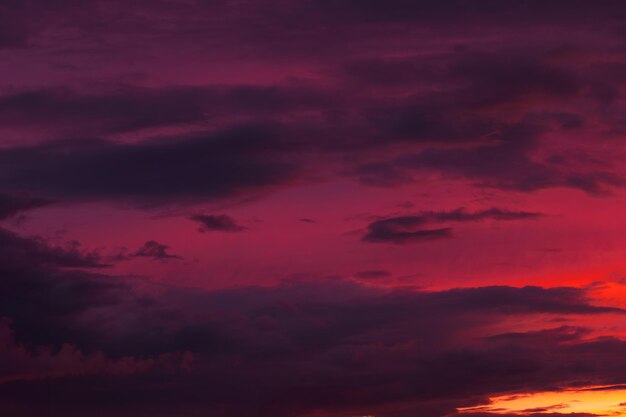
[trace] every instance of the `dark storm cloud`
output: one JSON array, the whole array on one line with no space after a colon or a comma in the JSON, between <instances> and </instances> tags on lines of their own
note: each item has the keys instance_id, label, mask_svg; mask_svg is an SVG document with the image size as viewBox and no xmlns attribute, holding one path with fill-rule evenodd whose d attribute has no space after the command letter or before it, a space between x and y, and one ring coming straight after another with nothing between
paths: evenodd
<instances>
[{"instance_id":1,"label":"dark storm cloud","mask_svg":"<svg viewBox=\"0 0 626 417\"><path fill-rule=\"evenodd\" d=\"M389 242L397 244L402 244L451 237L452 228L423 229L425 225L436 223L459 222L475 222L488 219L502 221L535 219L540 218L544 214L534 212L512 211L494 208L474 212L470 212L463 208L459 208L451 211L431 212L425 212L415 215L393 217L375 221L367 226L368 231L361 240L371 242Z\"/></svg>"},{"instance_id":2,"label":"dark storm cloud","mask_svg":"<svg viewBox=\"0 0 626 417\"><path fill-rule=\"evenodd\" d=\"M133 289L114 278L88 274L73 276L47 270L48 276L31 275L28 284L43 291L22 291L16 280L25 278L24 273L5 280L1 315L10 318L21 343L49 344L70 343L78 349L147 358L167 352L192 351L193 361L187 370L167 369L111 375L104 374L2 383L0 387L0 404L27 417L43 410L52 410L52 416L77 416L95 410L122 416L169 415L175 410L186 415L229 415L296 416L323 409L329 416L373 414L392 417L410 416L420 410L422 415L437 417L454 412L455 407L483 404L486 395L569 385L592 377L598 382L618 381L626 367L623 356L624 342L614 339L590 339L583 329L568 327L480 338L482 331L506 320L549 314L565 317L569 315L623 314L622 310L591 305L585 291L576 288L488 287L433 292L371 289L346 281L283 284L275 287L251 287L208 292L171 288L157 296L137 297ZM577 365L591 354L601 359L582 367ZM6 303L17 297L25 303ZM258 384L259 380L272 380L271 384Z\"/></svg>"},{"instance_id":3,"label":"dark storm cloud","mask_svg":"<svg viewBox=\"0 0 626 417\"><path fill-rule=\"evenodd\" d=\"M180 259L182 257L168 253L169 246L165 245L153 240L148 241L131 256L136 257L145 257L162 260L165 259Z\"/></svg>"},{"instance_id":4,"label":"dark storm cloud","mask_svg":"<svg viewBox=\"0 0 626 417\"><path fill-rule=\"evenodd\" d=\"M189 340L193 340L193 326L189 326L171 339L159 337L164 328L180 318L152 297L134 291L131 279L100 274L92 271L108 266L101 262L97 254L81 251L75 242L66 247L55 247L38 238L26 238L5 230L0 230L0 317L10 320L15 336L16 342L28 347L37 346L51 347L56 353L65 343L77 347L88 353L100 351L117 354L133 353L138 350L142 353L177 351L178 343L194 346ZM140 342L131 335L142 333Z\"/></svg>"},{"instance_id":5,"label":"dark storm cloud","mask_svg":"<svg viewBox=\"0 0 626 417\"><path fill-rule=\"evenodd\" d=\"M45 196L73 199L119 199L152 204L161 204L192 199L219 198L233 196L244 191L255 192L263 188L289 181L295 170L292 164L266 151L281 141L281 134L269 126L248 126L214 134L198 135L177 139L165 139L146 141L134 144L122 144L100 140L92 140L57 142L28 147L13 148L0 150L0 186L16 190L27 189Z\"/></svg>"},{"instance_id":6,"label":"dark storm cloud","mask_svg":"<svg viewBox=\"0 0 626 417\"><path fill-rule=\"evenodd\" d=\"M194 124L223 118L248 117L253 120L261 120L282 111L296 112L300 110L328 106L330 98L322 92L300 86L266 86L244 85L228 87L222 86L190 86L149 88L127 85L121 85L93 91L79 91L62 87L22 91L0 96L0 121L3 125L27 129L37 127L48 130L48 134L74 135L103 134L134 131L146 128L185 124Z\"/></svg>"},{"instance_id":7,"label":"dark storm cloud","mask_svg":"<svg viewBox=\"0 0 626 417\"><path fill-rule=\"evenodd\" d=\"M66 329L70 327L74 316L89 309L114 303L117 298L128 287L118 281L114 282L108 277L69 268L101 268L105 266L96 254L81 252L76 243L66 247L53 247L40 239L22 237L5 230L0 230L0 316L14 321L17 339L35 343L50 344L62 343Z\"/></svg>"},{"instance_id":8,"label":"dark storm cloud","mask_svg":"<svg viewBox=\"0 0 626 417\"><path fill-rule=\"evenodd\" d=\"M190 217L190 219L200 224L199 231L204 232L218 231L221 232L241 232L247 230L246 228L238 224L232 217L224 214L220 215L195 214Z\"/></svg>"}]
</instances>

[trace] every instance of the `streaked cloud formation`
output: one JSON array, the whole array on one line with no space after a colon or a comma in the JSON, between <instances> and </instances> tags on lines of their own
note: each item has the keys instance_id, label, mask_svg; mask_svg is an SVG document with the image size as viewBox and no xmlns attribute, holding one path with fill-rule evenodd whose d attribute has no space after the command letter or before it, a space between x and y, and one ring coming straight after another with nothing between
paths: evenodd
<instances>
[{"instance_id":1,"label":"streaked cloud formation","mask_svg":"<svg viewBox=\"0 0 626 417\"><path fill-rule=\"evenodd\" d=\"M537 218L542 217L540 213L506 211L498 208L493 208L476 212L469 212L460 208L447 212L424 212L417 215L394 217L378 220L368 225L368 231L363 238L364 241L375 242L390 242L398 244L404 244L419 241L451 237L452 227L430 229L423 229L422 227L429 224L456 222L475 222L487 219L496 220L520 220Z\"/></svg>"},{"instance_id":2,"label":"streaked cloud formation","mask_svg":"<svg viewBox=\"0 0 626 417\"><path fill-rule=\"evenodd\" d=\"M626 372L624 258L626 172L623 31L626 7L622 1L404 0L135 0L4 0L0 8L0 282L0 415L10 417L150 416L213 417L400 417L595 416L626 411L611 395L622 395ZM585 399L572 403L572 392Z\"/></svg>"}]
</instances>

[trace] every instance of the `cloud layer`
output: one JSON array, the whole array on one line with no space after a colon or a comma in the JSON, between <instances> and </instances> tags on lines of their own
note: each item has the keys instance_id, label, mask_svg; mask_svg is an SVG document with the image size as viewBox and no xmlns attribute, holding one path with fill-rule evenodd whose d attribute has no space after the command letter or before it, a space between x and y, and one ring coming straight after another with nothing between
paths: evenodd
<instances>
[{"instance_id":1,"label":"cloud layer","mask_svg":"<svg viewBox=\"0 0 626 417\"><path fill-rule=\"evenodd\" d=\"M535 320L540 317L623 316L624 310L592 305L585 290L568 287L555 288L494 286L436 291L379 289L343 279L287 283L272 287L254 287L209 291L169 287L145 291L143 284L92 272L67 269L74 266L100 267L78 253L51 249L43 244L6 233L2 254L12 254L13 263L3 262L2 305L7 353L2 364L0 402L8 409L28 416L47 410L54 415L77 415L96 409L119 415L168 415L180 407L191 415L209 414L304 415L323 408L330 416L348 413L372 413L385 416L409 415L419 410L433 417L453 412L456 407L480 404L489 393L571 386L575 384L624 382L623 342L615 338L592 336L586 328L563 325L536 328ZM26 245L37 245L42 256L22 263L14 255ZM516 332L499 330L517 322L531 326ZM590 354L597 359L592 365L586 360ZM272 380L271 384L258 384L259 379ZM121 402L108 400L120 396L126 399Z\"/></svg>"},{"instance_id":2,"label":"cloud layer","mask_svg":"<svg viewBox=\"0 0 626 417\"><path fill-rule=\"evenodd\" d=\"M626 383L626 365L623 303L623 214L626 54L623 31L626 9L623 1L541 0L388 0L137 0L4 0L0 5L0 122L0 405L3 416L236 417L494 417L488 411L462 414L457 408L488 404L490 396ZM562 409L534 407L520 415L555 417Z\"/></svg>"}]
</instances>

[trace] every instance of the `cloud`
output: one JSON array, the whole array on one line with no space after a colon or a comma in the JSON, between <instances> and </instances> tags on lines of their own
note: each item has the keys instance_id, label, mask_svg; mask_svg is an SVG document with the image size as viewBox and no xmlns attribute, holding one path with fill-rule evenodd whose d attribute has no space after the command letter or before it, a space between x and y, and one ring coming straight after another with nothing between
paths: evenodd
<instances>
[{"instance_id":1,"label":"cloud","mask_svg":"<svg viewBox=\"0 0 626 417\"><path fill-rule=\"evenodd\" d=\"M174 255L168 253L169 246L161 244L158 241L150 240L145 242L143 246L136 251L132 256L135 257L145 257L162 260L167 259L182 259L180 256Z\"/></svg>"},{"instance_id":2,"label":"cloud","mask_svg":"<svg viewBox=\"0 0 626 417\"><path fill-rule=\"evenodd\" d=\"M590 133L589 123L595 120L615 126L616 121L605 110L614 105L615 86L594 71L573 66L551 58L552 53L533 46L524 52L508 50L496 50L487 53L472 49L436 54L428 61L421 55L398 57L376 57L347 64L348 80L354 80L362 88L375 88L385 93L363 105L372 134L369 139L373 142L406 144L402 155L382 154L380 159L359 164L347 171L366 184L390 187L413 181L424 173L437 172L445 177L472 182L476 186L528 192L542 189L560 187L579 189L591 194L600 195L624 186L624 180L614 164L598 164L566 154L567 144L575 142L590 153L595 152L583 135L603 136L600 132ZM546 143L546 137L557 137L561 142L552 150ZM425 83L437 92L418 88ZM559 103L557 113L551 103Z\"/></svg>"},{"instance_id":3,"label":"cloud","mask_svg":"<svg viewBox=\"0 0 626 417\"><path fill-rule=\"evenodd\" d=\"M45 137L41 144L0 149L0 161L10 161L0 167L0 189L14 192L26 190L52 199L134 201L146 206L235 197L248 198L313 177L332 180L346 174L374 187L392 187L416 181L423 175L433 173L477 186L525 192L558 187L578 189L599 196L625 185L616 159L609 157L611 163L593 164L594 154L611 145L609 131L616 135L621 128L617 86L606 73L614 63L599 60L588 65L572 65L557 47L538 46L536 38L529 38L527 47L504 49L472 39L459 48L439 46L439 35L431 33L434 51L385 55L366 50L334 56L323 73L323 85L310 79L236 84L144 86L115 83L34 88L8 91L0 97L0 120L9 132L36 129L36 138ZM370 8L348 3L338 9L356 12L357 23ZM484 8L497 15L510 12L490 4ZM371 21L367 19L358 24L387 26L386 19ZM275 18L254 7L247 12L269 19ZM283 12L298 14L309 8L290 6ZM381 47L390 47L397 35L391 32ZM592 13L606 14L615 7L607 5ZM577 59L589 59L580 50L569 52ZM427 15L440 6L419 6ZM574 18L586 18L578 4ZM589 136L605 145L595 147ZM161 130L172 133L166 138L159 136ZM452 18L437 11L438 19ZM575 158L570 151L590 157ZM422 12L411 15L421 22ZM134 144L118 138L133 137ZM275 30L289 30L282 25ZM295 38L305 43L310 39Z\"/></svg>"},{"instance_id":4,"label":"cloud","mask_svg":"<svg viewBox=\"0 0 626 417\"><path fill-rule=\"evenodd\" d=\"M46 206L53 203L50 200L34 197L24 193L16 193L10 194L4 193L0 193L0 220L15 216L25 211Z\"/></svg>"},{"instance_id":5,"label":"cloud","mask_svg":"<svg viewBox=\"0 0 626 417\"><path fill-rule=\"evenodd\" d=\"M145 141L133 144L123 144L100 140L69 141L0 150L0 158L2 162L0 187L10 191L27 189L43 196L73 200L98 199L126 200L142 204L164 204L205 199L234 197L244 192L255 193L273 186L288 182L295 172L295 166L266 152L266 148L281 140L278 132L267 126L249 126L214 134L200 134L187 137Z\"/></svg>"},{"instance_id":6,"label":"cloud","mask_svg":"<svg viewBox=\"0 0 626 417\"><path fill-rule=\"evenodd\" d=\"M0 4L0 49L20 47L26 46L29 35L29 28L25 5L21 2L13 0L8 0Z\"/></svg>"},{"instance_id":7,"label":"cloud","mask_svg":"<svg viewBox=\"0 0 626 417\"><path fill-rule=\"evenodd\" d=\"M209 2L198 0L175 4L162 0L134 2L131 8L124 2L96 0L87 4L70 0L57 0L46 2L36 0L29 3L28 13L38 18L36 27L29 27L29 35L43 31L50 39L59 40L57 32L64 24L69 31L85 34L82 43L97 51L113 45L119 48L132 49L139 47L117 38L114 34L123 33L143 47L153 39L160 39L162 48L176 46L183 50L190 49L193 43L206 47L213 46L221 55L243 57L247 51L253 58L287 57L294 59L303 57L303 51L296 48L306 46L307 56L335 56L340 52L352 52L347 46L350 42L359 46L377 34L396 35L417 25L426 34L421 37L458 33L468 36L497 30L505 35L522 27L543 28L550 25L552 36L575 23L585 28L593 24L597 31L607 31L621 21L621 3L613 0L602 1L592 7L583 1L555 1L548 4L535 0L522 4L484 0L476 7L463 0L450 1L446 6L430 0L417 3L401 0L386 4L375 1L305 1L297 3L269 1L262 4L247 0L240 2L237 10L232 10L232 3L222 0ZM111 17L126 7L129 12L127 19L114 21ZM378 32L364 35L355 31L363 27L375 27ZM267 9L278 4L282 6L279 14ZM597 27L598 20L605 22L607 27ZM103 3L110 7L106 12L102 10ZM492 22L491 27L482 26L486 21ZM92 42L94 37L101 40L100 44ZM300 25L288 24L295 21Z\"/></svg>"},{"instance_id":8,"label":"cloud","mask_svg":"<svg viewBox=\"0 0 626 417\"><path fill-rule=\"evenodd\" d=\"M367 232L361 240L369 242L389 242L397 244L402 244L451 237L452 229L448 227L435 229L422 229L426 225L436 223L459 222L474 222L488 219L502 221L536 219L542 217L541 213L517 211L510 211L497 208L493 208L474 212L461 208L446 212L424 212L417 215L393 217L375 221L369 224Z\"/></svg>"},{"instance_id":9,"label":"cloud","mask_svg":"<svg viewBox=\"0 0 626 417\"><path fill-rule=\"evenodd\" d=\"M83 91L65 87L51 87L14 92L0 96L0 120L4 125L18 129L31 130L36 127L50 135L63 136L107 135L125 132L135 132L144 129L182 125L194 125L211 121L217 124L237 118L238 123L262 121L285 111L296 113L330 105L330 99L325 93L303 86L292 85L285 86L241 85L231 87L218 85L200 86L196 85L149 88L136 85L115 84L97 89Z\"/></svg>"},{"instance_id":10,"label":"cloud","mask_svg":"<svg viewBox=\"0 0 626 417\"><path fill-rule=\"evenodd\" d=\"M399 0L389 4L368 0L361 2L354 0L328 1L320 1L318 6L328 19L339 21L345 24L352 21L369 22L420 22L427 26L434 26L456 24L478 23L486 16L498 22L503 21L509 24L547 21L558 18L562 22L573 18L581 20L592 20L592 16L608 18L619 9L619 1L605 1L601 3L598 9L591 10L584 1L556 1L550 4L546 4L537 0L532 0L523 5L512 2L503 3L497 1L483 0L477 8L464 0L454 0L444 5L435 1L424 1L417 3L406 0ZM564 5L570 7L563 12Z\"/></svg>"},{"instance_id":11,"label":"cloud","mask_svg":"<svg viewBox=\"0 0 626 417\"><path fill-rule=\"evenodd\" d=\"M85 268L100 270L106 266L97 254L81 251L77 243L72 243L67 247L55 247L38 238L25 238L5 230L0 230L0 270L2 278L0 282L0 316L11 320L15 332L16 342L59 347L69 339L68 333L77 336L76 328L72 323L77 316L83 312L120 302L127 297L128 285L118 279L85 270Z\"/></svg>"},{"instance_id":12,"label":"cloud","mask_svg":"<svg viewBox=\"0 0 626 417\"><path fill-rule=\"evenodd\" d=\"M54 128L76 133L104 133L129 131L173 124L197 122L203 119L204 110L202 104L204 92L201 88L186 88L156 90L142 89L129 87L125 90L100 94L79 94L67 89L53 88L18 92L0 97L0 119L4 124L16 127L31 128L37 126L43 128Z\"/></svg>"},{"instance_id":13,"label":"cloud","mask_svg":"<svg viewBox=\"0 0 626 417\"><path fill-rule=\"evenodd\" d=\"M610 171L601 169L573 170L557 165L534 160L531 155L540 146L532 127L516 125L509 128L498 135L501 139L494 143L481 145L467 149L430 149L398 162L413 169L432 169L456 178L464 178L472 180L480 186L528 192L547 188L562 187L579 189L589 193L599 195L608 193L612 188L624 186L624 179Z\"/></svg>"},{"instance_id":14,"label":"cloud","mask_svg":"<svg viewBox=\"0 0 626 417\"><path fill-rule=\"evenodd\" d=\"M139 298L132 286L113 293L105 285L99 291L108 296L96 298L75 292L65 284L55 288L55 298L74 305L80 298L82 307L55 314L49 310L38 310L47 332L24 325L23 320L13 319L13 327L21 347L28 343L47 344L63 340L79 353L67 355L68 364L64 373L48 367L48 380L30 379L19 384L5 382L0 389L0 404L11 404L27 416L44 407L59 415L78 415L94 408L118 415L170 415L173 409L188 410L188 415L272 415L295 416L322 410L330 416L375 414L387 417L405 416L426 409L432 417L452 413L456 407L478 405L490 394L563 386L592 377L599 382L624 378L623 340L590 337L587 331L566 327L519 332L524 344L506 335L493 334L493 329L526 320L536 323L535 318L553 314L561 318L575 315L624 314L620 309L592 305L585 291L577 288L505 287L462 288L444 291L388 290L363 286L344 280L207 291L175 288ZM91 367L90 351L100 351L113 363L125 363L116 357L134 357L138 367L119 365L133 372L102 374L100 361ZM188 351L193 355L193 363L181 370L179 365L159 370L143 365L172 352L174 365L183 361L173 353ZM20 318L20 306L2 303L2 316ZM37 360L29 364L29 356L20 354L20 369L37 369ZM584 367L576 366L588 353L602 359ZM91 286L98 278L85 274L80 280ZM21 300L33 300L33 291L21 294ZM272 384L257 384L262 377L272 379ZM112 397L126 399L122 402L107 400Z\"/></svg>"},{"instance_id":15,"label":"cloud","mask_svg":"<svg viewBox=\"0 0 626 417\"><path fill-rule=\"evenodd\" d=\"M503 221L514 220L536 219L542 217L543 213L519 211L513 211L496 208L492 208L474 212L470 212L463 208L458 208L448 212L424 212L413 218L423 223L438 222L447 222L451 221L458 222L470 222L481 221L486 219Z\"/></svg>"},{"instance_id":16,"label":"cloud","mask_svg":"<svg viewBox=\"0 0 626 417\"><path fill-rule=\"evenodd\" d=\"M566 187L598 196L625 187L622 157L624 60L623 51L624 2L616 0L440 1L307 0L303 1L225 0L146 1L4 0L0 6L0 48L9 65L3 70L0 100L0 218L5 219L52 202L108 201L150 207L231 199L248 200L281 187L317 181L342 181L345 175L377 188L425 183L439 176L458 184L516 193ZM361 280L384 279L390 272L355 266L353 279L207 290L154 284L149 277L115 276L97 252L82 249L77 242L58 247L45 240L0 230L0 335L0 408L9 416L79 417L96 414L129 417L329 416L438 417L454 414L456 407L486 404L488 396L596 384L626 383L626 342L596 329L579 327L576 320L605 315L619 323L623 310L595 304L583 289L495 286L428 291L411 288L379 288ZM453 224L483 221L531 220L541 214L496 209L436 211L372 220L362 240L403 244L451 237ZM246 228L225 214L200 214L190 217L202 231L242 232ZM171 260L167 246L150 240L132 255ZM134 86L119 80L119 72L131 69L142 74Z\"/></svg>"},{"instance_id":17,"label":"cloud","mask_svg":"<svg viewBox=\"0 0 626 417\"><path fill-rule=\"evenodd\" d=\"M432 416L442 416L458 407L480 404L490 394L571 385L577 381L593 379L597 383L619 382L626 369L623 340L592 336L589 330L572 327L544 327L512 333L494 331L522 321L537 326L543 317L570 318L583 315L624 315L622 309L594 305L585 289L498 286L429 291L410 289L382 289L343 279L288 283L265 287L245 287L210 291L150 284L144 280L98 273L100 265L73 248L64 250L48 246L44 241L3 232L0 252L0 317L5 317L4 340L13 360L0 364L0 405L21 415L35 415L45 409L56 415L78 416L96 408L119 416L170 415L173 409L187 409L190 415L302 415L321 409L331 416L372 414L394 417L429 409ZM589 355L602 360L576 366ZM257 384L262 377L272 379L272 384ZM126 398L123 402L109 400L113 398Z\"/></svg>"},{"instance_id":18,"label":"cloud","mask_svg":"<svg viewBox=\"0 0 626 417\"><path fill-rule=\"evenodd\" d=\"M369 52L346 54L333 58L324 73L324 81L335 88L328 88L310 80L279 81L235 84L153 86L110 83L11 90L0 96L0 119L10 134L34 128L42 144L1 149L0 189L14 192L26 190L47 198L73 200L123 200L149 205L238 197L247 198L312 177L332 180L345 174L371 186L391 187L409 183L433 173L477 186L525 192L558 187L575 188L599 196L625 185L616 159L609 157L611 163L599 164L591 162L604 146L593 146L590 136L611 148L609 131L620 131L618 89L606 73L613 64L598 58L588 65L572 65L558 48L539 46L530 38L527 47L504 49L469 39L470 46L452 48L433 46L434 52L407 51L399 56ZM361 10L362 6L344 4L340 10ZM569 52L577 59L587 59L580 50ZM508 12L492 5L486 8L497 14ZM576 159L570 151L590 157ZM392 32L382 48L395 38ZM159 135L162 130L171 134L166 138ZM298 13L292 6L286 13ZM419 12L412 18L422 20Z\"/></svg>"},{"instance_id":19,"label":"cloud","mask_svg":"<svg viewBox=\"0 0 626 417\"><path fill-rule=\"evenodd\" d=\"M239 225L232 217L223 214L219 215L195 214L190 217L190 219L200 224L199 231L204 232L218 231L221 232L241 232L248 229Z\"/></svg>"},{"instance_id":20,"label":"cloud","mask_svg":"<svg viewBox=\"0 0 626 417\"><path fill-rule=\"evenodd\" d=\"M70 268L102 268L108 266L101 258L97 252L82 251L79 243L75 241L69 242L64 246L51 246L44 240L38 237L26 238L4 229L0 229L0 261L7 266L13 266L20 267L32 264L37 265L47 265L55 267Z\"/></svg>"},{"instance_id":21,"label":"cloud","mask_svg":"<svg viewBox=\"0 0 626 417\"><path fill-rule=\"evenodd\" d=\"M369 231L361 240L369 242L390 242L400 245L408 243L435 240L448 238L452 238L452 228L423 229L410 231L405 229L412 229L415 225L412 220L405 218L397 218L392 222L372 224L368 227Z\"/></svg>"},{"instance_id":22,"label":"cloud","mask_svg":"<svg viewBox=\"0 0 626 417\"><path fill-rule=\"evenodd\" d=\"M62 378L67 376L88 375L124 375L146 372L151 369L166 366L178 368L190 359L190 354L184 355L163 355L159 357L146 359L127 357L116 359L107 358L103 353L97 352L86 354L78 350L75 346L64 344L58 351L45 347L40 347L35 350L23 345L16 344L10 326L10 320L0 320L0 346L3 352L3 356L0 360L0 384L16 381L30 381L48 378Z\"/></svg>"}]
</instances>

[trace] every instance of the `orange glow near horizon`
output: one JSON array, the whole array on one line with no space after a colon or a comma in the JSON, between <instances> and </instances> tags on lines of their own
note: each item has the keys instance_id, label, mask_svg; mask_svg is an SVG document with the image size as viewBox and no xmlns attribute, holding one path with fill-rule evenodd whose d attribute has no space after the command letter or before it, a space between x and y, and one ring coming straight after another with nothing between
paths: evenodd
<instances>
[{"instance_id":1,"label":"orange glow near horizon","mask_svg":"<svg viewBox=\"0 0 626 417\"><path fill-rule=\"evenodd\" d=\"M458 409L459 413L469 413L484 412L496 414L502 414L517 413L522 415L536 413L568 414L575 413L587 413L602 416L626 417L626 386L597 386L578 389L571 389L560 391L552 391L500 396L490 398L491 404L484 406L467 407Z\"/></svg>"}]
</instances>

